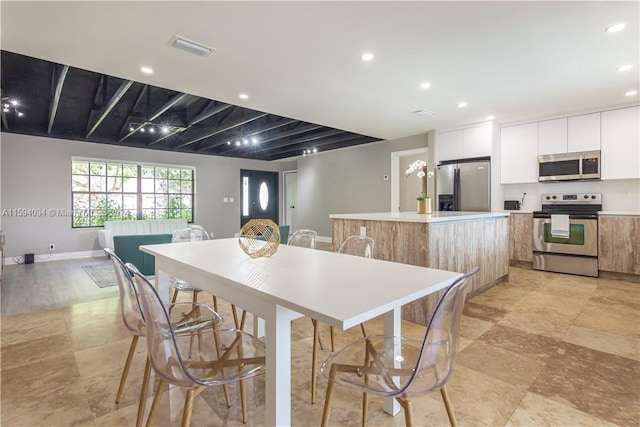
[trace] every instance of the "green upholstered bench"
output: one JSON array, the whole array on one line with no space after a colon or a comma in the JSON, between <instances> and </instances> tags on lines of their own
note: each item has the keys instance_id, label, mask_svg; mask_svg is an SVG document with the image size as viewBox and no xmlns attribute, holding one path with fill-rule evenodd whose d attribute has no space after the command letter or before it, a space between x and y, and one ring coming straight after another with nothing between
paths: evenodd
<instances>
[{"instance_id":1,"label":"green upholstered bench","mask_svg":"<svg viewBox=\"0 0 640 427\"><path fill-rule=\"evenodd\" d=\"M172 239L172 234L142 234L140 235L119 235L113 236L114 244L114 251L121 260L126 263L130 263L136 266L141 273L145 275L155 275L155 257L139 250L139 246L146 245L166 243L170 243Z\"/></svg>"},{"instance_id":2,"label":"green upholstered bench","mask_svg":"<svg viewBox=\"0 0 640 427\"><path fill-rule=\"evenodd\" d=\"M290 227L289 225L281 225L280 224L279 229L281 240L280 244L287 244L288 242ZM255 237L259 240L264 240L263 236L260 235Z\"/></svg>"},{"instance_id":3,"label":"green upholstered bench","mask_svg":"<svg viewBox=\"0 0 640 427\"><path fill-rule=\"evenodd\" d=\"M281 239L281 244L287 244L288 242L289 235L290 229L290 225L280 225L279 228Z\"/></svg>"}]
</instances>

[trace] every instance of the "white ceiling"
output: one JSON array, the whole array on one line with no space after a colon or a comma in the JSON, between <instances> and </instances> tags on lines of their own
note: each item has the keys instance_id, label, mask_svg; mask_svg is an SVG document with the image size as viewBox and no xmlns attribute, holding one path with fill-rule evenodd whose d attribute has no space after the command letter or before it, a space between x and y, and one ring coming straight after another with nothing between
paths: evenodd
<instances>
[{"instance_id":1,"label":"white ceiling","mask_svg":"<svg viewBox=\"0 0 640 427\"><path fill-rule=\"evenodd\" d=\"M155 85L271 113L385 139L390 139L484 121L490 114L502 123L583 111L638 101L638 97L624 97L625 92L638 88L640 63L639 2L364 2L93 2L15 2L1 1L1 49L67 65ZM176 34L216 48L215 53L205 59L170 47L169 40ZM628 28L616 34L605 33L606 26L625 21ZM368 64L360 60L363 51L372 51L376 58ZM151 65L156 72L150 77L139 72L140 65ZM421 108L436 113L429 118L410 113ZM621 64L633 64L632 70L624 73L615 70ZM425 80L431 83L430 90L419 90L419 84ZM248 101L237 99L240 92L250 94ZM466 109L457 108L460 101L469 102Z\"/></svg>"}]
</instances>

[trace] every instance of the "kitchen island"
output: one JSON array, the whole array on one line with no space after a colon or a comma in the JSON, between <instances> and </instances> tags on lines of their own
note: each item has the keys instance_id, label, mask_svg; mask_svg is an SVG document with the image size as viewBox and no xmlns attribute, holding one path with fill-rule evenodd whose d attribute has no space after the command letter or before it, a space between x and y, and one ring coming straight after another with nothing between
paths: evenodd
<instances>
[{"instance_id":1,"label":"kitchen island","mask_svg":"<svg viewBox=\"0 0 640 427\"><path fill-rule=\"evenodd\" d=\"M508 212L435 212L431 214L419 214L411 212L386 212L380 213L345 214L332 214L332 238L334 250L338 250L340 243L350 235L359 235L363 226L367 235L375 240L374 258L464 273L479 265L480 270L471 280L469 295L475 295L498 283L508 280L509 256L509 235ZM403 306L402 317L407 320L426 325L435 305L442 294L442 291Z\"/></svg>"}]
</instances>

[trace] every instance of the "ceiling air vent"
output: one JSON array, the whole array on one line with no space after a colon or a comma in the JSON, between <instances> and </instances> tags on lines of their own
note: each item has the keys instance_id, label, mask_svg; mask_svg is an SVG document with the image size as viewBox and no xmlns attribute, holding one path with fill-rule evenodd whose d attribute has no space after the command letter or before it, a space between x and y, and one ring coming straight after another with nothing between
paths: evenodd
<instances>
[{"instance_id":1,"label":"ceiling air vent","mask_svg":"<svg viewBox=\"0 0 640 427\"><path fill-rule=\"evenodd\" d=\"M420 109L422 110L418 110L411 112L414 114L424 116L433 116L435 113L431 111Z\"/></svg>"},{"instance_id":2,"label":"ceiling air vent","mask_svg":"<svg viewBox=\"0 0 640 427\"><path fill-rule=\"evenodd\" d=\"M205 57L211 54L215 49L206 46L187 39L177 35L175 35L170 41L170 45L176 48L201 56Z\"/></svg>"}]
</instances>

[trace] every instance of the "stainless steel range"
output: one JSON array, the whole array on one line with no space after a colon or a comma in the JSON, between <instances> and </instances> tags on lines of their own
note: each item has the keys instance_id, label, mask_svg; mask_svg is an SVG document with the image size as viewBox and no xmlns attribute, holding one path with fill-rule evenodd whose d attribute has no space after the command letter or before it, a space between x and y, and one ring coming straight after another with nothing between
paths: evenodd
<instances>
[{"instance_id":1,"label":"stainless steel range","mask_svg":"<svg viewBox=\"0 0 640 427\"><path fill-rule=\"evenodd\" d=\"M533 269L589 276L598 277L598 211L602 210L602 195L598 193L577 193L573 194L542 194L542 210L533 212Z\"/></svg>"}]
</instances>

